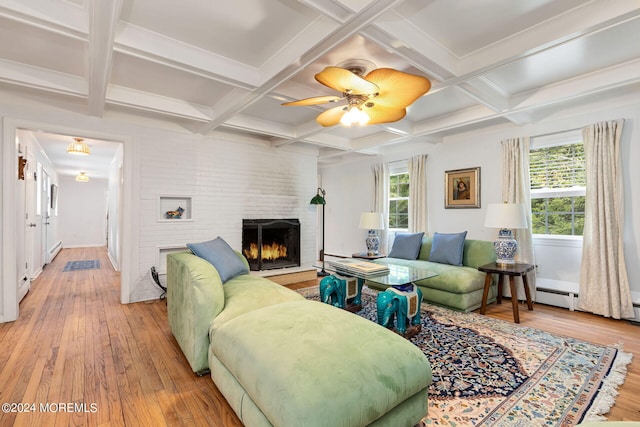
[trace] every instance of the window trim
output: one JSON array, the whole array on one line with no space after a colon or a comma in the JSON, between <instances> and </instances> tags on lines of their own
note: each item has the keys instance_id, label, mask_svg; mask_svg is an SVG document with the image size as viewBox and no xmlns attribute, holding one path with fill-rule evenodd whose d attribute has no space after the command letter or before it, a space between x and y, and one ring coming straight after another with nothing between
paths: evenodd
<instances>
[{"instance_id":1,"label":"window trim","mask_svg":"<svg viewBox=\"0 0 640 427\"><path fill-rule=\"evenodd\" d=\"M576 144L584 144L581 129L549 134L531 138L529 152L536 150ZM586 196L586 186L572 186L574 187L553 189L548 188L534 189L530 189L530 200L538 199L551 198ZM552 241L563 242L562 246L566 246L566 242L572 240L579 240L579 245L582 246L583 236L577 235L534 234L532 229L532 236L534 240L549 242Z\"/></svg>"},{"instance_id":2,"label":"window trim","mask_svg":"<svg viewBox=\"0 0 640 427\"><path fill-rule=\"evenodd\" d=\"M393 232L408 231L408 227L406 228L394 228L390 227L390 220L391 216L390 203L393 200L407 200L407 205L409 202L410 196L404 197L396 197L392 198L390 194L391 187L391 183L389 180L388 186L389 194L387 197L387 207L388 211L387 220L387 229ZM405 174L409 173L407 160L398 161L389 163L389 179L393 176ZM407 210L407 216L409 213Z\"/></svg>"}]
</instances>

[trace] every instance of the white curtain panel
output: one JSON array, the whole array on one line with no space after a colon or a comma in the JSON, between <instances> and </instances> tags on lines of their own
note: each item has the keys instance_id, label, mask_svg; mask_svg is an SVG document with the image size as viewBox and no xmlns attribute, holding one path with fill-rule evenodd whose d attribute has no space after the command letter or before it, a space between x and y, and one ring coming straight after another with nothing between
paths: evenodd
<instances>
[{"instance_id":1,"label":"white curtain panel","mask_svg":"<svg viewBox=\"0 0 640 427\"><path fill-rule=\"evenodd\" d=\"M535 264L533 246L530 191L529 160L530 138L526 137L510 138L502 141L503 155L503 181L502 192L503 202L524 204L528 225L527 229L514 230L514 235L518 243L518 250L514 258L516 262L531 264ZM535 278L535 269L527 275L532 300L535 300L536 283ZM524 288L518 288L518 299L525 300Z\"/></svg>"},{"instance_id":2,"label":"white curtain panel","mask_svg":"<svg viewBox=\"0 0 640 427\"><path fill-rule=\"evenodd\" d=\"M409 182L410 194L408 207L409 209L409 215L408 222L409 232L423 232L428 235L427 206L427 186L426 169L427 155L423 154L411 157L408 161Z\"/></svg>"},{"instance_id":3,"label":"white curtain panel","mask_svg":"<svg viewBox=\"0 0 640 427\"><path fill-rule=\"evenodd\" d=\"M373 165L374 183L374 204L373 208L374 212L383 213L384 223L388 225L388 219L389 211L388 207L389 185L389 169L387 163L378 163ZM391 247L388 241L390 237L387 228L383 230L379 230L380 245L379 252L387 255L390 252L386 249Z\"/></svg>"},{"instance_id":4,"label":"white curtain panel","mask_svg":"<svg viewBox=\"0 0 640 427\"><path fill-rule=\"evenodd\" d=\"M585 220L578 306L582 310L617 319L634 317L632 302L626 269L623 247L623 194L619 147L624 120L596 123L582 129L586 164L586 195Z\"/></svg>"}]
</instances>

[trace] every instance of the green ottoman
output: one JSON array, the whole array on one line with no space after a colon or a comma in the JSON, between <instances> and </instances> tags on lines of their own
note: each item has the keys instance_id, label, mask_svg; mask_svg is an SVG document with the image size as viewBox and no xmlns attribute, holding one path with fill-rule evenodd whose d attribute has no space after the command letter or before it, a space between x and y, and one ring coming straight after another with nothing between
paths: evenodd
<instances>
[{"instance_id":1,"label":"green ottoman","mask_svg":"<svg viewBox=\"0 0 640 427\"><path fill-rule=\"evenodd\" d=\"M212 377L245 425L291 427L411 426L416 424L427 414L427 389L431 382L431 368L424 354L407 340L381 326L350 313L319 302L302 300L288 302L251 311L231 321L218 324L212 322L210 332L209 364Z\"/></svg>"}]
</instances>

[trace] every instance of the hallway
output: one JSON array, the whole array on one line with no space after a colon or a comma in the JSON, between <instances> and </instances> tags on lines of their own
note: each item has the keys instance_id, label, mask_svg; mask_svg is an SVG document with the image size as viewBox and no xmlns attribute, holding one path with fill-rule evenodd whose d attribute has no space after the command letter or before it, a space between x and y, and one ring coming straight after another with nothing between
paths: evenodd
<instances>
[{"instance_id":1,"label":"hallway","mask_svg":"<svg viewBox=\"0 0 640 427\"><path fill-rule=\"evenodd\" d=\"M113 270L107 257L106 248L65 248L32 284L31 289L20 305L20 317L16 322L0 324L0 402L5 403L35 404L30 413L0 413L0 426L20 425L39 426L96 425L158 426L167 425L241 425L208 377L198 377L191 372L169 330L166 315L166 302L158 300L126 305L120 304L119 274ZM101 268L66 272L62 271L67 261L99 259Z\"/></svg>"}]
</instances>

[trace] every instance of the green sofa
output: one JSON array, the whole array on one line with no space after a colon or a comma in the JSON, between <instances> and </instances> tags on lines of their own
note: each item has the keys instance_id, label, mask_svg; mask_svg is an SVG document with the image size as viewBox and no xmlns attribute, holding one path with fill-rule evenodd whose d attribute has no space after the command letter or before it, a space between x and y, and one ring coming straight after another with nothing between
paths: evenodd
<instances>
[{"instance_id":1,"label":"green sofa","mask_svg":"<svg viewBox=\"0 0 640 427\"><path fill-rule=\"evenodd\" d=\"M300 294L266 279L248 274L236 276L223 284L217 271L210 263L188 252L167 255L167 303L170 328L193 371L202 373L209 369L212 379L245 426L309 427L318 426L414 426L427 413L427 389L431 382L431 368L424 354L413 344L389 330L356 315L322 303L304 299Z\"/></svg>"},{"instance_id":2,"label":"green sofa","mask_svg":"<svg viewBox=\"0 0 640 427\"><path fill-rule=\"evenodd\" d=\"M421 289L424 301L458 311L468 312L480 308L484 288L485 274L477 270L478 267L495 261L496 257L492 242L480 240L466 239L464 243L463 256L463 266L457 266L437 263L429 261L432 243L432 238L424 235L417 260L411 260L395 258L382 258L376 262L413 266L429 270L438 274L437 276L415 282ZM488 299L488 303L495 301L497 293L497 278L493 277ZM385 290L388 286L367 281L367 286L380 290Z\"/></svg>"}]
</instances>

